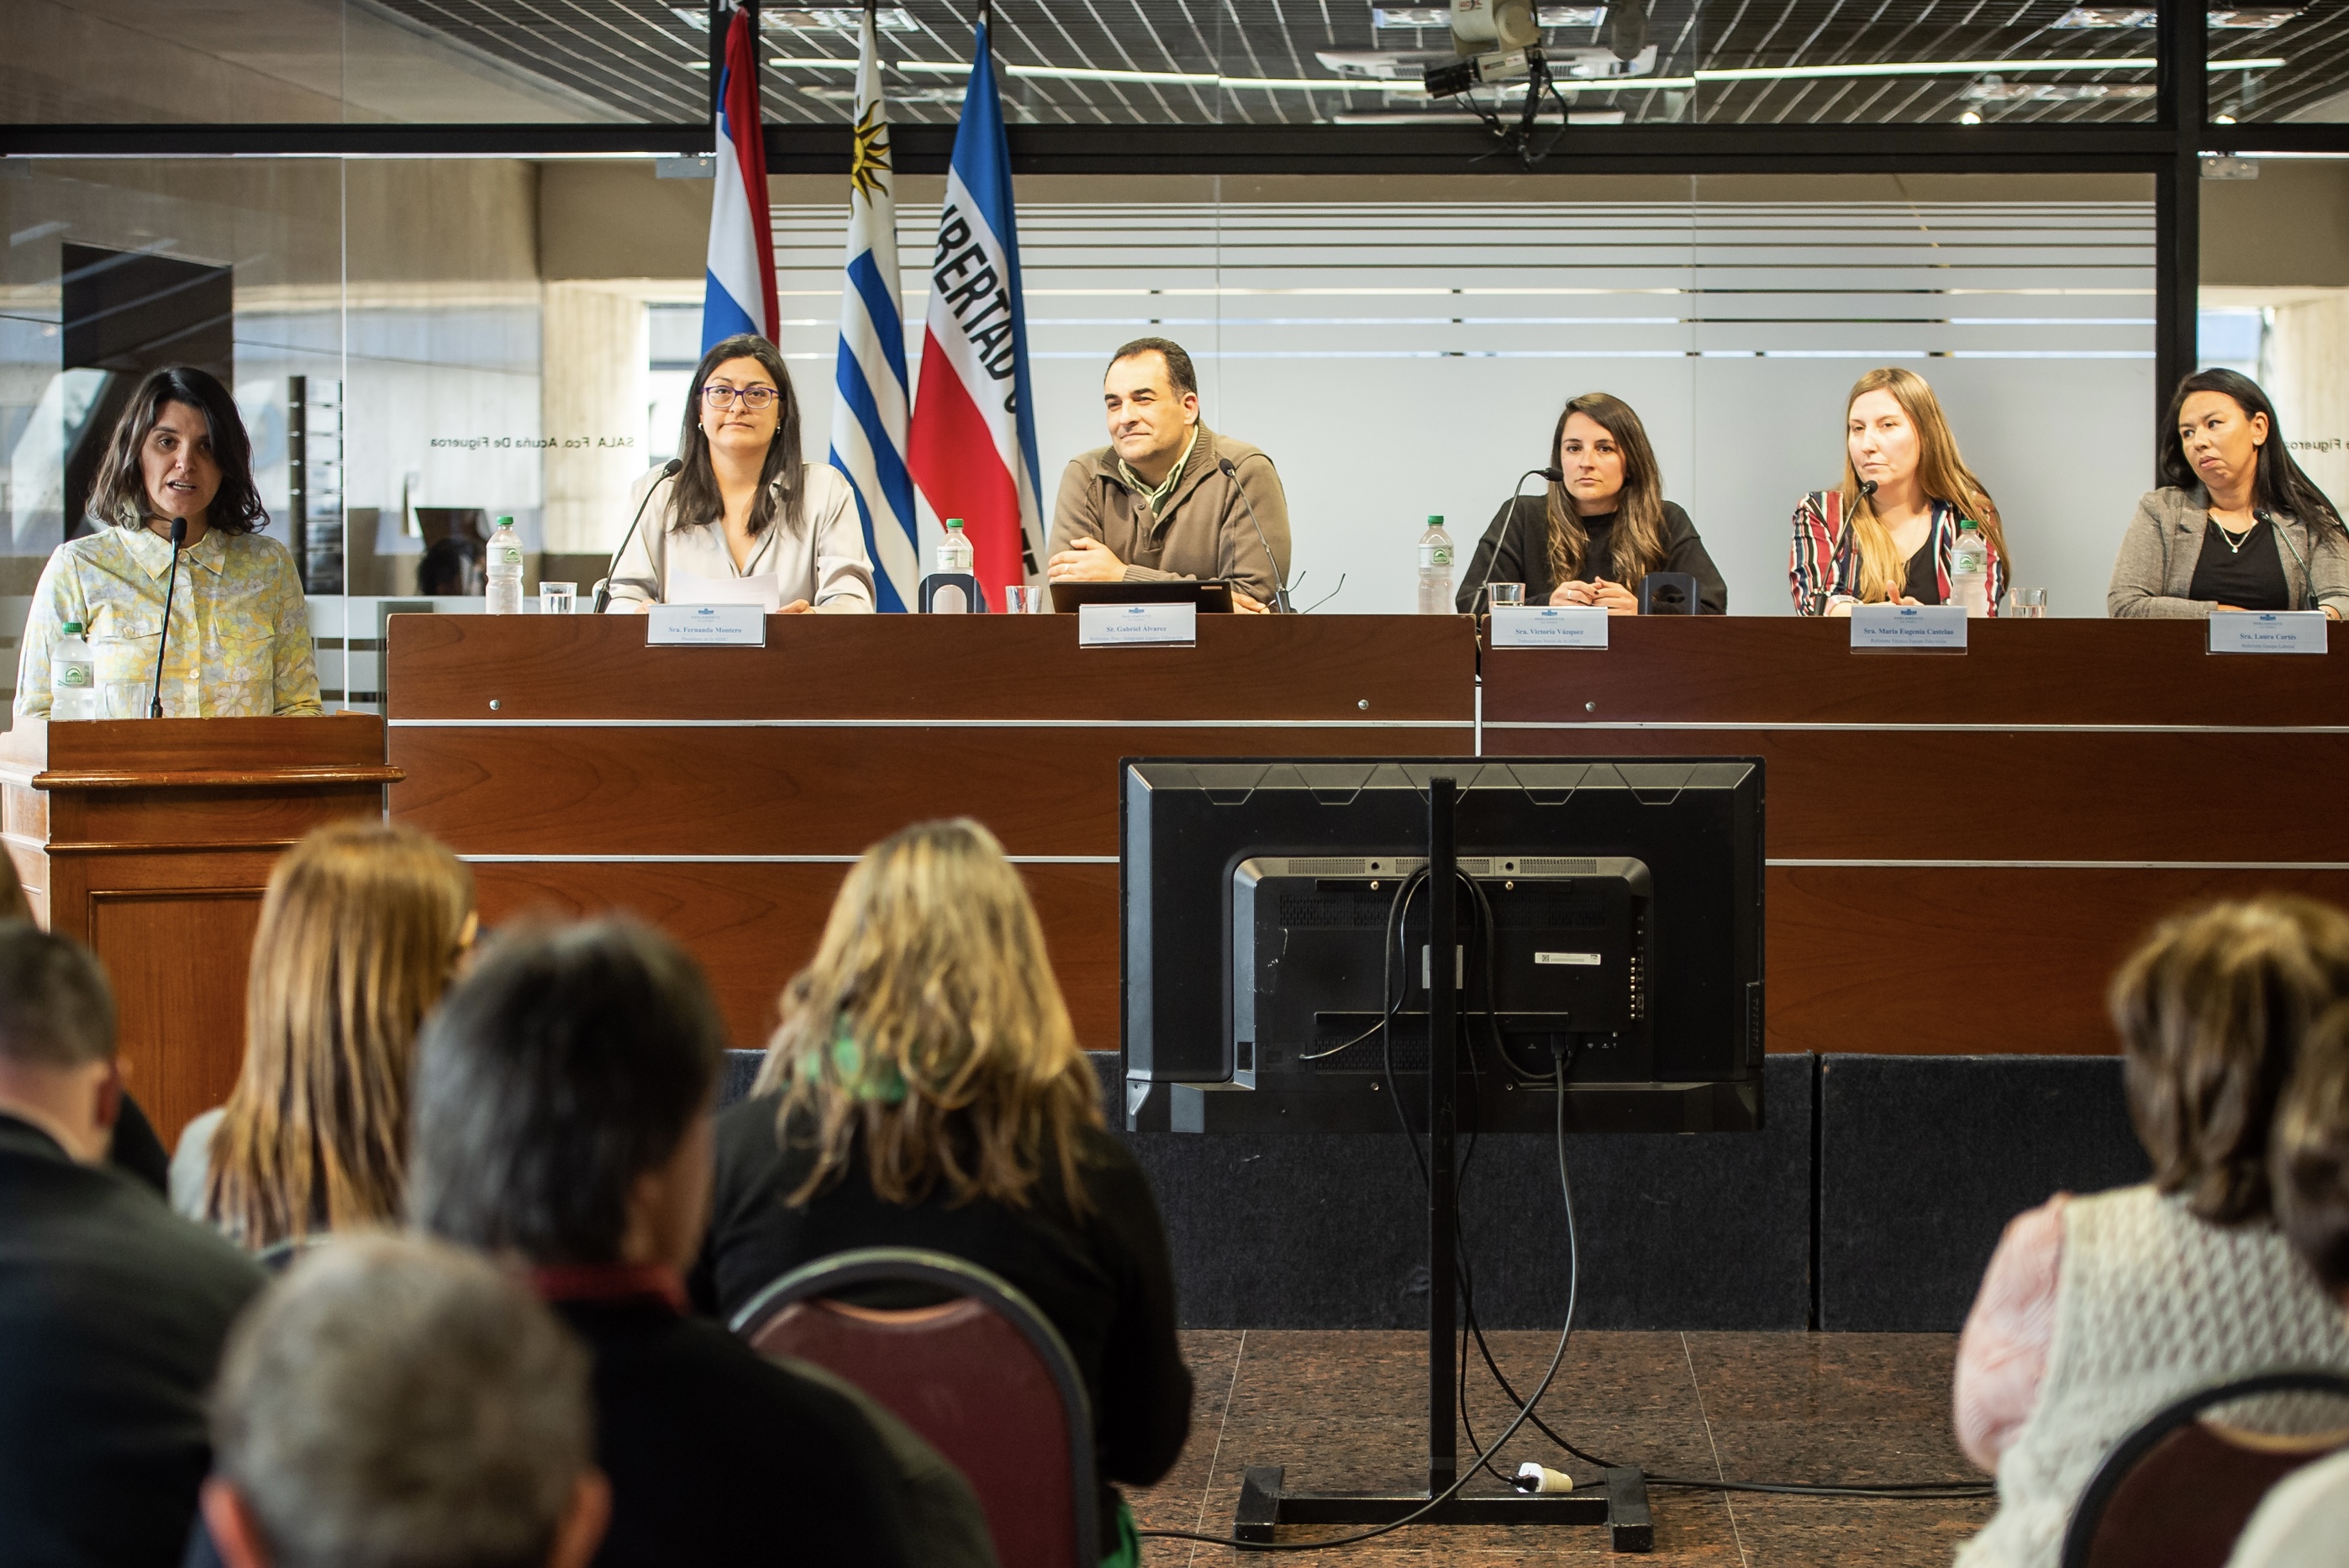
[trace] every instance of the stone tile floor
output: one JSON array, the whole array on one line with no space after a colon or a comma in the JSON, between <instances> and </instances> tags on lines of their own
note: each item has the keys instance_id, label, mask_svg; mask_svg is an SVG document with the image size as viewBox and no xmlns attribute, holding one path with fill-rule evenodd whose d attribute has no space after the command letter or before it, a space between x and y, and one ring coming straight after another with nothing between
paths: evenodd
<instances>
[{"instance_id":1,"label":"stone tile floor","mask_svg":"<svg viewBox=\"0 0 2349 1568\"><path fill-rule=\"evenodd\" d=\"M1980 1480L1950 1432L1949 1392L1955 1338L1938 1335L1578 1333L1539 1415L1579 1449L1658 1475L1781 1481ZM1192 1438L1176 1467L1158 1486L1130 1495L1140 1525L1226 1533L1245 1466L1284 1464L1290 1487L1336 1490L1407 1489L1424 1484L1425 1356L1423 1336L1388 1332L1192 1331L1184 1336L1197 1387ZM1797 1499L1655 1487L1655 1564L1865 1564L1871 1568L1939 1568L1990 1515L1991 1502ZM1323 1553L1261 1555L1183 1542L1146 1541L1143 1560L1154 1568L1226 1562L1422 1564L1464 1568L1588 1561L1609 1555L1603 1528L1412 1526L1375 1541ZM1520 1392L1536 1386L1556 1346L1551 1333L1488 1333L1495 1358ZM1568 1458L1527 1426L1493 1462L1504 1476L1532 1458L1593 1483L1595 1467ZM1465 1417L1487 1443L1508 1421L1508 1405L1481 1365L1472 1359ZM1284 1541L1347 1532L1334 1528L1283 1531ZM1470 1490L1501 1491L1496 1480L1480 1476Z\"/></svg>"}]
</instances>

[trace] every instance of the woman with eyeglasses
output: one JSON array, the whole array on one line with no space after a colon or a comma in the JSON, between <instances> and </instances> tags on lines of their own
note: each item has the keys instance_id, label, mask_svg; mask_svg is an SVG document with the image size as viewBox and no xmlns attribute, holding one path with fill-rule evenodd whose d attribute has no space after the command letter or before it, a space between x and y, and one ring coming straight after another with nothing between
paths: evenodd
<instances>
[{"instance_id":1,"label":"woman with eyeglasses","mask_svg":"<svg viewBox=\"0 0 2349 1568\"><path fill-rule=\"evenodd\" d=\"M679 466L674 476L648 476L630 500L643 519L616 564L609 584L613 612L641 613L652 603L764 603L771 613L869 612L875 608L872 568L853 491L837 469L801 459L801 413L787 370L775 346L755 335L738 335L711 346L697 367L679 438Z\"/></svg>"}]
</instances>

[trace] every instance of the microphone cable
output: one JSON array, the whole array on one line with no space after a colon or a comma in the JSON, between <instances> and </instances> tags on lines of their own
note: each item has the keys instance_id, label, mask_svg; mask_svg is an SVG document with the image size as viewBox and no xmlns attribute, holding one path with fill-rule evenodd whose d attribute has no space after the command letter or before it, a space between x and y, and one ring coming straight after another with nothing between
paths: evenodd
<instances>
[{"instance_id":1,"label":"microphone cable","mask_svg":"<svg viewBox=\"0 0 2349 1568\"><path fill-rule=\"evenodd\" d=\"M171 614L175 593L177 570L187 531L187 521L184 516L172 519L170 533L172 553L167 582L167 595L160 634L150 715L153 719L163 717L160 691L169 641Z\"/></svg>"}]
</instances>

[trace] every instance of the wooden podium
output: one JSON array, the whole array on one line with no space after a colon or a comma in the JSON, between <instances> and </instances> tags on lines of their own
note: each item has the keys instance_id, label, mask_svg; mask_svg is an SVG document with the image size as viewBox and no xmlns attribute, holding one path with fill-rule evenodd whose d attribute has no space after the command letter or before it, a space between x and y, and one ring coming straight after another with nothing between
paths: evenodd
<instances>
[{"instance_id":1,"label":"wooden podium","mask_svg":"<svg viewBox=\"0 0 2349 1568\"><path fill-rule=\"evenodd\" d=\"M133 1091L169 1147L187 1119L225 1099L242 1062L247 966L262 899L274 858L317 824L345 817L381 817L386 786L401 776L386 763L384 721L369 715L316 718L233 718L96 721L53 725L24 718L0 740L0 831L37 916L52 930L87 943L109 970L119 1006L120 1050Z\"/></svg>"}]
</instances>

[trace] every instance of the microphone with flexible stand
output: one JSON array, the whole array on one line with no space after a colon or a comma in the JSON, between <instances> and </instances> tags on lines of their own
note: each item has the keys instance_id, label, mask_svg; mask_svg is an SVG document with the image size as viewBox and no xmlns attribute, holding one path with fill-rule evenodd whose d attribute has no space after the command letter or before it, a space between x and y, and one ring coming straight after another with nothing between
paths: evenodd
<instances>
[{"instance_id":1,"label":"microphone with flexible stand","mask_svg":"<svg viewBox=\"0 0 2349 1568\"><path fill-rule=\"evenodd\" d=\"M632 541L653 494L662 480L672 479L684 467L682 459L672 458L662 468L658 478L647 490L618 548L610 559L605 577L596 584L592 612L600 614L605 611L611 599L611 574L616 572L619 559Z\"/></svg>"},{"instance_id":2,"label":"microphone with flexible stand","mask_svg":"<svg viewBox=\"0 0 2349 1568\"><path fill-rule=\"evenodd\" d=\"M177 566L187 532L187 520L183 517L172 519L170 536L172 548L172 558L167 579L167 595L154 676L150 717L163 717L160 687L169 638L171 614L175 593Z\"/></svg>"},{"instance_id":3,"label":"microphone with flexible stand","mask_svg":"<svg viewBox=\"0 0 2349 1568\"><path fill-rule=\"evenodd\" d=\"M1502 542L1515 519L1516 502L1522 499L1523 479L1538 475L1550 483L1561 483L1563 479L1562 470L1554 465L1531 469L1521 474L1513 491L1512 501L1504 518L1501 532L1494 539L1494 548L1486 559L1485 568L1472 595L1467 614L1475 614L1478 601L1486 592L1494 571L1496 567Z\"/></svg>"},{"instance_id":4,"label":"microphone with flexible stand","mask_svg":"<svg viewBox=\"0 0 2349 1568\"><path fill-rule=\"evenodd\" d=\"M1252 502L1237 478L1235 463L1228 457L1219 460L1218 468L1243 500L1252 524L1267 554L1275 580L1275 607L1281 614L1290 613L1290 605L1281 567L1254 511Z\"/></svg>"},{"instance_id":5,"label":"microphone with flexible stand","mask_svg":"<svg viewBox=\"0 0 2349 1568\"><path fill-rule=\"evenodd\" d=\"M2256 521L2267 523L2277 540L2289 551L2302 572L2303 581L2302 607L2310 609L2322 608L2315 601L2313 573L2310 564L2282 528L2266 511L2255 508L2253 513Z\"/></svg>"}]
</instances>

